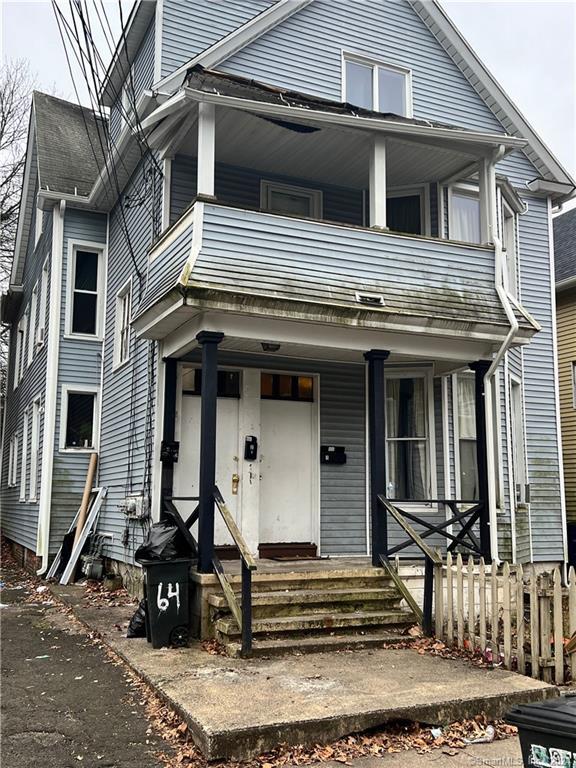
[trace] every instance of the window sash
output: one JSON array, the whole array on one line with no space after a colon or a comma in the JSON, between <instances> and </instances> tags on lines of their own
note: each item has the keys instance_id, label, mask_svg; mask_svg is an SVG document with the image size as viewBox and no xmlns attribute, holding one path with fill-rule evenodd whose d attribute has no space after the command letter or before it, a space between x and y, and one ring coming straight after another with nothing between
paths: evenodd
<instances>
[{"instance_id":1,"label":"window sash","mask_svg":"<svg viewBox=\"0 0 576 768\"><path fill-rule=\"evenodd\" d=\"M407 117L411 117L410 92L410 72L400 67L363 59L352 55L345 55L344 59L345 77L345 91L343 95L344 101L362 108L383 113L390 113ZM352 89L356 89L357 96L352 93Z\"/></svg>"},{"instance_id":2,"label":"window sash","mask_svg":"<svg viewBox=\"0 0 576 768\"><path fill-rule=\"evenodd\" d=\"M64 448L70 450L90 450L94 448L96 440L96 414L97 412L96 401L97 394L93 392L68 390L66 400L66 418L64 426ZM81 422L83 408L88 408L91 419ZM78 423L73 425L70 418L75 415L79 417ZM71 414L71 405L74 405L78 409L75 414ZM85 398L84 407L78 399ZM92 402L88 406L88 399Z\"/></svg>"},{"instance_id":3,"label":"window sash","mask_svg":"<svg viewBox=\"0 0 576 768\"><path fill-rule=\"evenodd\" d=\"M450 197L449 226L450 232L450 239L477 244L481 243L480 222L480 203L478 195L473 192L467 192L460 190L452 190Z\"/></svg>"},{"instance_id":4,"label":"window sash","mask_svg":"<svg viewBox=\"0 0 576 768\"><path fill-rule=\"evenodd\" d=\"M101 260L102 252L95 248L78 244L74 246L73 255L72 273L71 277L69 333L75 335L95 337L99 336L101 310L100 306L101 290ZM78 256L81 252L96 256L96 285L94 289L77 287L78 275ZM91 304L88 314L82 316L82 312L86 313L86 303Z\"/></svg>"}]
</instances>

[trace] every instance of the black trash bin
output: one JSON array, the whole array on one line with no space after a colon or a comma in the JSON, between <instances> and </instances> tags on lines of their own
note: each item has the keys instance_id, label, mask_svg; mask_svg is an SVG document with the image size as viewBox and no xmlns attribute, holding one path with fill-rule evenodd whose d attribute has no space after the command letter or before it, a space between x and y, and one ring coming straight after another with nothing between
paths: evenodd
<instances>
[{"instance_id":1,"label":"black trash bin","mask_svg":"<svg viewBox=\"0 0 576 768\"><path fill-rule=\"evenodd\" d=\"M518 728L524 764L526 768L557 766L560 768L576 766L576 693L536 703L515 707L506 717L506 721Z\"/></svg>"},{"instance_id":2,"label":"black trash bin","mask_svg":"<svg viewBox=\"0 0 576 768\"><path fill-rule=\"evenodd\" d=\"M189 641L189 570L192 561L188 558L177 558L170 560L139 560L144 570L144 593L147 607L146 616L146 635L153 648L172 646L185 646Z\"/></svg>"}]
</instances>

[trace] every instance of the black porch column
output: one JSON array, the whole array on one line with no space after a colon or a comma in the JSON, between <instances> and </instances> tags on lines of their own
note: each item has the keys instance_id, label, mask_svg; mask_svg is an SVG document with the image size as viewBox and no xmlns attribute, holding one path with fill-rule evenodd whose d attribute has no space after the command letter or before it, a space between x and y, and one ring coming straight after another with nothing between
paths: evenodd
<instances>
[{"instance_id":1,"label":"black porch column","mask_svg":"<svg viewBox=\"0 0 576 768\"><path fill-rule=\"evenodd\" d=\"M163 422L161 456L162 469L161 474L161 492L162 498L173 495L173 486L175 443L176 390L177 386L177 359L165 358L163 362L165 368ZM160 513L161 518L164 510L162 506Z\"/></svg>"},{"instance_id":2,"label":"black porch column","mask_svg":"<svg viewBox=\"0 0 576 768\"><path fill-rule=\"evenodd\" d=\"M199 561L198 568L201 573L211 573L213 569L212 563L214 546L214 500L216 456L217 394L217 368L218 344L223 340L223 333L203 331L195 336L202 348L201 420L200 431L199 503L198 538Z\"/></svg>"},{"instance_id":3,"label":"black porch column","mask_svg":"<svg viewBox=\"0 0 576 768\"><path fill-rule=\"evenodd\" d=\"M487 444L485 396L484 378L492 362L485 360L481 360L470 364L470 368L475 372L475 407L476 429L478 488L478 499L482 504L482 510L480 518L480 542L483 555L487 562L491 562L490 525L490 517L488 483L488 469L487 452L489 448Z\"/></svg>"},{"instance_id":4,"label":"black porch column","mask_svg":"<svg viewBox=\"0 0 576 768\"><path fill-rule=\"evenodd\" d=\"M368 362L368 421L369 443L370 499L372 535L372 566L380 566L380 556L387 551L387 525L386 512L380 505L377 498L379 494L386 495L386 429L384 363L390 353L384 350L371 350L363 355Z\"/></svg>"}]
</instances>

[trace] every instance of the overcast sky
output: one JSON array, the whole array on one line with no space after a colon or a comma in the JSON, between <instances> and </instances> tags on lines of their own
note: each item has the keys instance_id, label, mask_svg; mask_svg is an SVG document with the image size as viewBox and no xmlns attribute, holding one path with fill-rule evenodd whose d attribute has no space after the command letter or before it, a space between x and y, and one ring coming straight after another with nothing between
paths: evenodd
<instances>
[{"instance_id":1,"label":"overcast sky","mask_svg":"<svg viewBox=\"0 0 576 768\"><path fill-rule=\"evenodd\" d=\"M466 38L543 139L571 173L576 176L576 0L541 1L513 0L441 0L442 4ZM76 100L51 4L48 0L0 0L2 4L2 56L9 58L27 58L40 88L67 99ZM117 1L104 0L112 25L117 35L119 15ZM98 34L98 44L103 57L109 54L103 35ZM123 0L124 12L127 17L132 1ZM63 11L69 5L66 0L57 0ZM88 0L88 6L93 14L94 0ZM81 99L86 101L86 90L81 88ZM95 17L92 25L95 31L99 28ZM81 76L74 78L81 84Z\"/></svg>"}]
</instances>

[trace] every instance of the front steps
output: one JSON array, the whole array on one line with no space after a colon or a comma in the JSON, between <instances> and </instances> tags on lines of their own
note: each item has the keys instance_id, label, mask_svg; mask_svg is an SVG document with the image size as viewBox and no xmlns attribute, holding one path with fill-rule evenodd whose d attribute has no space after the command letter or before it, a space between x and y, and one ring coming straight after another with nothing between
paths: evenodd
<instances>
[{"instance_id":1,"label":"front steps","mask_svg":"<svg viewBox=\"0 0 576 768\"><path fill-rule=\"evenodd\" d=\"M300 653L387 644L406 638L401 632L416 621L412 613L400 607L401 597L392 581L383 569L370 568L321 571L254 574L252 587L253 645L254 655L275 655L295 651ZM229 611L223 593L212 593L208 598L215 636L225 647L228 655L237 656L240 650L240 629ZM230 580L239 597L241 578L233 575Z\"/></svg>"}]
</instances>

